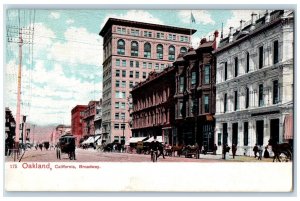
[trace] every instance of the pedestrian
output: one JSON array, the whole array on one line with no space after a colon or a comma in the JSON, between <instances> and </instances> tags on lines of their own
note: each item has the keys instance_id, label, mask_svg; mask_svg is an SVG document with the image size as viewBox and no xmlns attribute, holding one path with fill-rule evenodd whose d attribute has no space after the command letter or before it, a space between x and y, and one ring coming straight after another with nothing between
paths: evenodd
<instances>
[{"instance_id":1,"label":"pedestrian","mask_svg":"<svg viewBox=\"0 0 300 201\"><path fill-rule=\"evenodd\" d=\"M159 153L157 157L158 159L161 154L163 157L163 159L165 159L164 150L165 150L163 145L160 143L159 142L158 147Z\"/></svg>"},{"instance_id":2,"label":"pedestrian","mask_svg":"<svg viewBox=\"0 0 300 201\"><path fill-rule=\"evenodd\" d=\"M255 159L257 157L258 147L256 143L253 149L255 157L254 155Z\"/></svg>"},{"instance_id":3,"label":"pedestrian","mask_svg":"<svg viewBox=\"0 0 300 201\"><path fill-rule=\"evenodd\" d=\"M214 143L213 151L213 155L216 155L217 147L216 143L215 145Z\"/></svg>"},{"instance_id":4,"label":"pedestrian","mask_svg":"<svg viewBox=\"0 0 300 201\"><path fill-rule=\"evenodd\" d=\"M258 149L259 157L258 155L258 160L262 160L262 155L263 149L261 144Z\"/></svg>"},{"instance_id":5,"label":"pedestrian","mask_svg":"<svg viewBox=\"0 0 300 201\"><path fill-rule=\"evenodd\" d=\"M238 147L234 144L232 144L232 151L233 159L234 159L236 154L237 148Z\"/></svg>"},{"instance_id":6,"label":"pedestrian","mask_svg":"<svg viewBox=\"0 0 300 201\"><path fill-rule=\"evenodd\" d=\"M269 154L268 150L268 146L266 146L265 149L264 154L264 158L269 158L270 157Z\"/></svg>"},{"instance_id":7,"label":"pedestrian","mask_svg":"<svg viewBox=\"0 0 300 201\"><path fill-rule=\"evenodd\" d=\"M223 159L226 160L226 150L227 144L224 144L223 147L222 151Z\"/></svg>"}]
</instances>

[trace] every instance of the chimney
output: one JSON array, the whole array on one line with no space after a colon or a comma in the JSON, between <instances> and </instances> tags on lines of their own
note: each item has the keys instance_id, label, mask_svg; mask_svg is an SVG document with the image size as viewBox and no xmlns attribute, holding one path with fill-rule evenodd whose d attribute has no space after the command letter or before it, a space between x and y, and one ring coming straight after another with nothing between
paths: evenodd
<instances>
[{"instance_id":1,"label":"chimney","mask_svg":"<svg viewBox=\"0 0 300 201\"><path fill-rule=\"evenodd\" d=\"M214 40L213 47L215 51L217 48L218 48L220 40L219 35L219 33L217 29L214 33Z\"/></svg>"},{"instance_id":2,"label":"chimney","mask_svg":"<svg viewBox=\"0 0 300 201\"><path fill-rule=\"evenodd\" d=\"M240 30L241 32L244 27L244 23L245 21L244 20L240 20Z\"/></svg>"},{"instance_id":3,"label":"chimney","mask_svg":"<svg viewBox=\"0 0 300 201\"><path fill-rule=\"evenodd\" d=\"M265 23L269 23L270 21L270 14L269 10L266 10L265 21Z\"/></svg>"},{"instance_id":4,"label":"chimney","mask_svg":"<svg viewBox=\"0 0 300 201\"><path fill-rule=\"evenodd\" d=\"M257 14L253 12L251 15L251 25L250 29L251 31L255 29L256 20L256 16Z\"/></svg>"},{"instance_id":5,"label":"chimney","mask_svg":"<svg viewBox=\"0 0 300 201\"><path fill-rule=\"evenodd\" d=\"M228 28L230 29L229 36L229 42L232 42L233 40L233 27Z\"/></svg>"}]
</instances>

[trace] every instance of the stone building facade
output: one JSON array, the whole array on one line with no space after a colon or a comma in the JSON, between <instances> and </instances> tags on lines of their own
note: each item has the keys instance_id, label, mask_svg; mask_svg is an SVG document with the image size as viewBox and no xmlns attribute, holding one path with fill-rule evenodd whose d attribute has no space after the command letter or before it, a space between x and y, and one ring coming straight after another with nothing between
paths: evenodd
<instances>
[{"instance_id":1,"label":"stone building facade","mask_svg":"<svg viewBox=\"0 0 300 201\"><path fill-rule=\"evenodd\" d=\"M173 139L172 139L174 127L175 113L175 104L174 100L175 88L175 67L169 67L159 73L153 72L149 74L148 78L144 81L135 86L131 92L133 101L133 113L132 111L133 120L132 137L143 137L162 136L163 141L169 144L173 144Z\"/></svg>"},{"instance_id":2,"label":"stone building facade","mask_svg":"<svg viewBox=\"0 0 300 201\"><path fill-rule=\"evenodd\" d=\"M293 112L293 72L294 66L293 57L294 41L293 37L294 31L294 20L293 11L285 10L280 10L268 11L268 10L258 15L253 12L251 21L245 23L241 20L240 28L234 29L231 26L229 36L220 40L220 46L214 53L216 57L217 70L216 97L216 117L215 143L219 145L218 153L221 153L221 145L226 144L230 146L235 143L238 149L236 154L243 155L253 155L252 149L255 144L266 146L270 137L280 143L286 141L287 137L293 135L284 127L288 127L286 119L290 119Z\"/></svg>"},{"instance_id":3,"label":"stone building facade","mask_svg":"<svg viewBox=\"0 0 300 201\"><path fill-rule=\"evenodd\" d=\"M129 112L132 108L132 104L130 94L131 89L139 82L144 81L152 71L160 71L169 66L174 62L176 56L181 52L186 52L190 41L190 37L196 30L146 23L117 19L113 18L109 18L99 34L103 37L103 105L102 109L103 129L103 134L107 134L109 142L116 141L120 142L124 131L126 140L129 140L131 133L132 118Z\"/></svg>"},{"instance_id":4,"label":"stone building facade","mask_svg":"<svg viewBox=\"0 0 300 201\"><path fill-rule=\"evenodd\" d=\"M214 140L214 132L215 122L214 120L216 91L215 86L216 79L215 78L216 73L215 60L212 51L216 49L218 41L218 33L217 30L213 41L207 41L205 38L201 40L199 47L195 50L191 47L186 54L179 56L174 64L176 71L176 77L175 81L176 91L174 98L175 98L175 117L176 123L174 137L176 144L194 145L196 143L199 145L204 146L210 151L212 151Z\"/></svg>"}]
</instances>

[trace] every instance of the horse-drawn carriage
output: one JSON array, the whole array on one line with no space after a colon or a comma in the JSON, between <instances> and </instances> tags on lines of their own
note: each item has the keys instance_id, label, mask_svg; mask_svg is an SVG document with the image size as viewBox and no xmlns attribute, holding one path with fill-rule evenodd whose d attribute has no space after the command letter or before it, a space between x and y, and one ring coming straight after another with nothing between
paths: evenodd
<instances>
[{"instance_id":1,"label":"horse-drawn carriage","mask_svg":"<svg viewBox=\"0 0 300 201\"><path fill-rule=\"evenodd\" d=\"M270 139L269 142L268 146L271 146L274 154L273 162L287 162L292 160L292 147L291 145L287 143L283 143L279 144L274 140Z\"/></svg>"},{"instance_id":2,"label":"horse-drawn carriage","mask_svg":"<svg viewBox=\"0 0 300 201\"><path fill-rule=\"evenodd\" d=\"M195 145L197 146L191 146L190 145L186 146L183 150L183 152L186 158L190 158L194 156L197 159L201 158L200 157L200 151L199 146Z\"/></svg>"},{"instance_id":3,"label":"horse-drawn carriage","mask_svg":"<svg viewBox=\"0 0 300 201\"><path fill-rule=\"evenodd\" d=\"M63 135L63 136L59 138L59 142L58 142L56 151L57 159L61 159L61 154L64 153L68 154L68 157L71 161L72 159L76 160L75 153L75 137L71 135Z\"/></svg>"}]
</instances>

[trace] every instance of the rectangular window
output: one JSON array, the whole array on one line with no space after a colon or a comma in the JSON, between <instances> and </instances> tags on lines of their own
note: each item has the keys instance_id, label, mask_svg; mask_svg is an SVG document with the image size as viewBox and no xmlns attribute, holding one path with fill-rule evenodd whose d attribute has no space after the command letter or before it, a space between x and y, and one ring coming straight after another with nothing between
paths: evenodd
<instances>
[{"instance_id":1,"label":"rectangular window","mask_svg":"<svg viewBox=\"0 0 300 201\"><path fill-rule=\"evenodd\" d=\"M119 119L119 113L115 113L115 119Z\"/></svg>"},{"instance_id":2,"label":"rectangular window","mask_svg":"<svg viewBox=\"0 0 300 201\"><path fill-rule=\"evenodd\" d=\"M133 67L134 65L134 61L130 61L130 67Z\"/></svg>"},{"instance_id":3,"label":"rectangular window","mask_svg":"<svg viewBox=\"0 0 300 201\"><path fill-rule=\"evenodd\" d=\"M238 63L238 59L239 58L235 57L235 77L239 76L238 75L238 67L239 69Z\"/></svg>"},{"instance_id":4,"label":"rectangular window","mask_svg":"<svg viewBox=\"0 0 300 201\"><path fill-rule=\"evenodd\" d=\"M114 129L117 130L119 130L119 124L114 123L116 124L114 124Z\"/></svg>"},{"instance_id":5,"label":"rectangular window","mask_svg":"<svg viewBox=\"0 0 300 201\"><path fill-rule=\"evenodd\" d=\"M119 109L119 102L115 102L115 108L118 109Z\"/></svg>"},{"instance_id":6,"label":"rectangular window","mask_svg":"<svg viewBox=\"0 0 300 201\"><path fill-rule=\"evenodd\" d=\"M146 72L143 72L143 79L146 79Z\"/></svg>"},{"instance_id":7,"label":"rectangular window","mask_svg":"<svg viewBox=\"0 0 300 201\"><path fill-rule=\"evenodd\" d=\"M179 116L182 117L183 115L183 102L179 102Z\"/></svg>"},{"instance_id":8,"label":"rectangular window","mask_svg":"<svg viewBox=\"0 0 300 201\"><path fill-rule=\"evenodd\" d=\"M248 122L244 122L244 146L248 146Z\"/></svg>"},{"instance_id":9,"label":"rectangular window","mask_svg":"<svg viewBox=\"0 0 300 201\"><path fill-rule=\"evenodd\" d=\"M116 77L119 77L120 75L120 70L116 70Z\"/></svg>"},{"instance_id":10,"label":"rectangular window","mask_svg":"<svg viewBox=\"0 0 300 201\"><path fill-rule=\"evenodd\" d=\"M139 72L136 72L135 74L135 78L139 78Z\"/></svg>"},{"instance_id":11,"label":"rectangular window","mask_svg":"<svg viewBox=\"0 0 300 201\"><path fill-rule=\"evenodd\" d=\"M143 62L143 68L147 68L147 63L145 62Z\"/></svg>"},{"instance_id":12,"label":"rectangular window","mask_svg":"<svg viewBox=\"0 0 300 201\"><path fill-rule=\"evenodd\" d=\"M117 91L115 93L115 98L120 98L120 93L121 92Z\"/></svg>"},{"instance_id":13,"label":"rectangular window","mask_svg":"<svg viewBox=\"0 0 300 201\"><path fill-rule=\"evenodd\" d=\"M279 103L279 93L278 80L274 80L276 81L273 81L273 104L275 104Z\"/></svg>"},{"instance_id":14,"label":"rectangular window","mask_svg":"<svg viewBox=\"0 0 300 201\"><path fill-rule=\"evenodd\" d=\"M122 81L122 88L126 88L126 81Z\"/></svg>"},{"instance_id":15,"label":"rectangular window","mask_svg":"<svg viewBox=\"0 0 300 201\"><path fill-rule=\"evenodd\" d=\"M222 145L222 133L218 133L218 146Z\"/></svg>"},{"instance_id":16,"label":"rectangular window","mask_svg":"<svg viewBox=\"0 0 300 201\"><path fill-rule=\"evenodd\" d=\"M122 66L125 67L126 67L126 60L122 60Z\"/></svg>"},{"instance_id":17,"label":"rectangular window","mask_svg":"<svg viewBox=\"0 0 300 201\"><path fill-rule=\"evenodd\" d=\"M246 58L246 73L248 73L250 69L250 57L249 53L247 53Z\"/></svg>"},{"instance_id":18,"label":"rectangular window","mask_svg":"<svg viewBox=\"0 0 300 201\"><path fill-rule=\"evenodd\" d=\"M168 37L169 40L176 40L176 35L174 34L169 34Z\"/></svg>"},{"instance_id":19,"label":"rectangular window","mask_svg":"<svg viewBox=\"0 0 300 201\"><path fill-rule=\"evenodd\" d=\"M191 85L195 85L196 83L196 72L194 71L192 72L191 81Z\"/></svg>"},{"instance_id":20,"label":"rectangular window","mask_svg":"<svg viewBox=\"0 0 300 201\"><path fill-rule=\"evenodd\" d=\"M131 80L129 86L131 88L133 88L133 82Z\"/></svg>"},{"instance_id":21,"label":"rectangular window","mask_svg":"<svg viewBox=\"0 0 300 201\"><path fill-rule=\"evenodd\" d=\"M121 119L125 119L125 113L121 113Z\"/></svg>"},{"instance_id":22,"label":"rectangular window","mask_svg":"<svg viewBox=\"0 0 300 201\"><path fill-rule=\"evenodd\" d=\"M148 63L148 69L152 69L152 63Z\"/></svg>"},{"instance_id":23,"label":"rectangular window","mask_svg":"<svg viewBox=\"0 0 300 201\"><path fill-rule=\"evenodd\" d=\"M164 64L161 64L161 70L164 70L165 67Z\"/></svg>"},{"instance_id":24,"label":"rectangular window","mask_svg":"<svg viewBox=\"0 0 300 201\"><path fill-rule=\"evenodd\" d=\"M249 89L247 86L246 91L246 95L245 102L246 100L245 107L246 108L250 107L249 106Z\"/></svg>"},{"instance_id":25,"label":"rectangular window","mask_svg":"<svg viewBox=\"0 0 300 201\"><path fill-rule=\"evenodd\" d=\"M184 90L184 77L182 76L180 76L180 80L179 91L180 92L182 93Z\"/></svg>"},{"instance_id":26,"label":"rectangular window","mask_svg":"<svg viewBox=\"0 0 300 201\"><path fill-rule=\"evenodd\" d=\"M274 41L273 47L274 45L273 49L274 47L273 52L273 62L274 64L278 63L279 59L279 50L278 41L276 41L278 40Z\"/></svg>"},{"instance_id":27,"label":"rectangular window","mask_svg":"<svg viewBox=\"0 0 300 201\"><path fill-rule=\"evenodd\" d=\"M160 39L164 39L164 33L157 32L156 37Z\"/></svg>"},{"instance_id":28,"label":"rectangular window","mask_svg":"<svg viewBox=\"0 0 300 201\"><path fill-rule=\"evenodd\" d=\"M157 62L155 65L155 70L159 70L159 64Z\"/></svg>"},{"instance_id":29,"label":"rectangular window","mask_svg":"<svg viewBox=\"0 0 300 201\"><path fill-rule=\"evenodd\" d=\"M227 70L228 72L227 67L227 62L225 62L224 67L224 79L226 82L227 78Z\"/></svg>"},{"instance_id":30,"label":"rectangular window","mask_svg":"<svg viewBox=\"0 0 300 201\"><path fill-rule=\"evenodd\" d=\"M126 77L126 71L124 70L122 70L122 77Z\"/></svg>"},{"instance_id":31,"label":"rectangular window","mask_svg":"<svg viewBox=\"0 0 300 201\"><path fill-rule=\"evenodd\" d=\"M144 31L144 37L152 37L152 32L146 31Z\"/></svg>"},{"instance_id":32,"label":"rectangular window","mask_svg":"<svg viewBox=\"0 0 300 201\"><path fill-rule=\"evenodd\" d=\"M120 66L120 59L116 59L116 66Z\"/></svg>"},{"instance_id":33,"label":"rectangular window","mask_svg":"<svg viewBox=\"0 0 300 201\"><path fill-rule=\"evenodd\" d=\"M224 96L224 113L227 112L227 93L225 93Z\"/></svg>"},{"instance_id":34,"label":"rectangular window","mask_svg":"<svg viewBox=\"0 0 300 201\"><path fill-rule=\"evenodd\" d=\"M121 104L121 109L125 109L125 103L123 101Z\"/></svg>"},{"instance_id":35,"label":"rectangular window","mask_svg":"<svg viewBox=\"0 0 300 201\"><path fill-rule=\"evenodd\" d=\"M133 78L133 71L130 71L130 78Z\"/></svg>"},{"instance_id":36,"label":"rectangular window","mask_svg":"<svg viewBox=\"0 0 300 201\"><path fill-rule=\"evenodd\" d=\"M235 112L238 108L238 92L236 91L234 91L234 110Z\"/></svg>"},{"instance_id":37,"label":"rectangular window","mask_svg":"<svg viewBox=\"0 0 300 201\"><path fill-rule=\"evenodd\" d=\"M209 84L210 82L210 64L206 64L208 65L205 65L205 69L203 70L205 70L204 75L205 76L204 80L204 84Z\"/></svg>"},{"instance_id":38,"label":"rectangular window","mask_svg":"<svg viewBox=\"0 0 300 201\"><path fill-rule=\"evenodd\" d=\"M118 80L116 80L115 86L118 87L120 86L120 81Z\"/></svg>"},{"instance_id":39,"label":"rectangular window","mask_svg":"<svg viewBox=\"0 0 300 201\"><path fill-rule=\"evenodd\" d=\"M263 46L262 46L260 47L259 48L259 68L260 70L263 66L263 58L264 60L263 55Z\"/></svg>"},{"instance_id":40,"label":"rectangular window","mask_svg":"<svg viewBox=\"0 0 300 201\"><path fill-rule=\"evenodd\" d=\"M131 29L131 35L135 36L139 36L139 30L133 29Z\"/></svg>"},{"instance_id":41,"label":"rectangular window","mask_svg":"<svg viewBox=\"0 0 300 201\"><path fill-rule=\"evenodd\" d=\"M121 124L121 129L125 129L125 124Z\"/></svg>"},{"instance_id":42,"label":"rectangular window","mask_svg":"<svg viewBox=\"0 0 300 201\"><path fill-rule=\"evenodd\" d=\"M204 95L204 111L205 113L209 113L209 95Z\"/></svg>"},{"instance_id":43,"label":"rectangular window","mask_svg":"<svg viewBox=\"0 0 300 201\"><path fill-rule=\"evenodd\" d=\"M136 68L139 68L139 61L136 61Z\"/></svg>"},{"instance_id":44,"label":"rectangular window","mask_svg":"<svg viewBox=\"0 0 300 201\"><path fill-rule=\"evenodd\" d=\"M264 105L263 94L263 84L260 84L259 87L259 107L263 106Z\"/></svg>"}]
</instances>

